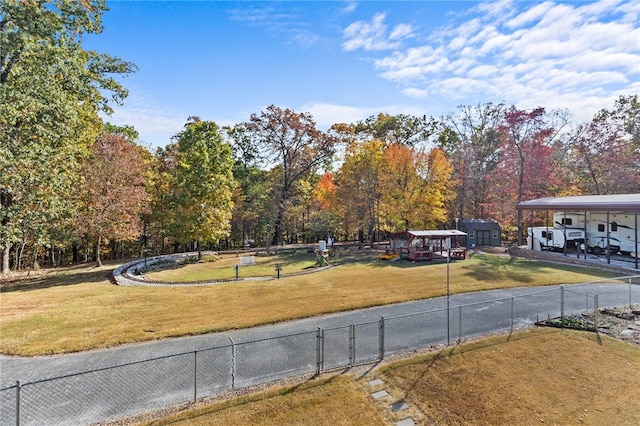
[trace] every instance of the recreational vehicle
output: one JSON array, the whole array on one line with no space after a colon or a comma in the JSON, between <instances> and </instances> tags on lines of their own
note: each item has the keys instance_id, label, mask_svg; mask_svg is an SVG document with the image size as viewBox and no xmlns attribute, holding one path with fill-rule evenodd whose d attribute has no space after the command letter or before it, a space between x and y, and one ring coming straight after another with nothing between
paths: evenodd
<instances>
[{"instance_id":1,"label":"recreational vehicle","mask_svg":"<svg viewBox=\"0 0 640 426\"><path fill-rule=\"evenodd\" d=\"M589 250L597 254L605 253L608 241L610 252L615 253L619 252L625 255L632 254L637 255L640 251L640 245L636 231L636 218L634 214L627 213L586 212L559 212L554 214L554 225L560 228L567 227L584 229L586 231L587 243Z\"/></svg>"},{"instance_id":2,"label":"recreational vehicle","mask_svg":"<svg viewBox=\"0 0 640 426\"><path fill-rule=\"evenodd\" d=\"M574 248L584 241L585 233L583 229L569 228L533 227L528 227L528 245L536 248L539 246L540 250L561 250L565 248Z\"/></svg>"}]
</instances>

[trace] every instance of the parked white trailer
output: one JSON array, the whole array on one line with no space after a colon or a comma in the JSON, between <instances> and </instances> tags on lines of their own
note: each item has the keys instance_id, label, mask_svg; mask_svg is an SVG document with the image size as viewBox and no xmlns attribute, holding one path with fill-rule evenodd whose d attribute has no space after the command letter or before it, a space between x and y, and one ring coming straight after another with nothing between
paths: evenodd
<instances>
[{"instance_id":1,"label":"parked white trailer","mask_svg":"<svg viewBox=\"0 0 640 426\"><path fill-rule=\"evenodd\" d=\"M528 246L541 250L553 250L555 251L562 250L566 247L576 247L585 240L585 234L583 229L567 228L535 227L528 227Z\"/></svg>"},{"instance_id":2,"label":"parked white trailer","mask_svg":"<svg viewBox=\"0 0 640 426\"><path fill-rule=\"evenodd\" d=\"M634 214L625 212L604 212L564 212L558 212L554 214L554 226L559 227L563 226L583 229L586 231L587 245L590 251L600 255L606 251L608 241L610 252L615 253L619 252L624 255L640 253L640 242L637 241L638 237L636 233L636 218Z\"/></svg>"}]
</instances>

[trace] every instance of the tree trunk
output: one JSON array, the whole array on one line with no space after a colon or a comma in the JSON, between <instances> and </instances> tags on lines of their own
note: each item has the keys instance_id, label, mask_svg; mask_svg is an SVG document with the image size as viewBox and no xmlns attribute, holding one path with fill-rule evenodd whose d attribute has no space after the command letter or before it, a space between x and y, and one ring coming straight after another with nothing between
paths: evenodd
<instances>
[{"instance_id":1,"label":"tree trunk","mask_svg":"<svg viewBox=\"0 0 640 426\"><path fill-rule=\"evenodd\" d=\"M3 251L1 269L1 273L7 275L10 271L9 267L10 263L10 253L11 245L7 244L4 247Z\"/></svg>"},{"instance_id":2,"label":"tree trunk","mask_svg":"<svg viewBox=\"0 0 640 426\"><path fill-rule=\"evenodd\" d=\"M72 262L73 264L77 264L79 260L79 255L77 242L75 240L72 244Z\"/></svg>"},{"instance_id":3,"label":"tree trunk","mask_svg":"<svg viewBox=\"0 0 640 426\"><path fill-rule=\"evenodd\" d=\"M101 256L100 258L101 244L101 236L98 236L98 237L95 250L96 266L97 267L102 267Z\"/></svg>"},{"instance_id":4,"label":"tree trunk","mask_svg":"<svg viewBox=\"0 0 640 426\"><path fill-rule=\"evenodd\" d=\"M283 211L279 210L277 218L275 222L275 226L271 245L277 246L280 240L282 231L282 225Z\"/></svg>"}]
</instances>

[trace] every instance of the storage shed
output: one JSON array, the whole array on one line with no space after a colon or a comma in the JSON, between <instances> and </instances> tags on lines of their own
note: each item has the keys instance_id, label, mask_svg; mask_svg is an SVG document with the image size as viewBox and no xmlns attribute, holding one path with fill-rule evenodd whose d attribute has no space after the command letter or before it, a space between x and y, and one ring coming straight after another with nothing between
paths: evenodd
<instances>
[{"instance_id":1,"label":"storage shed","mask_svg":"<svg viewBox=\"0 0 640 426\"><path fill-rule=\"evenodd\" d=\"M490 219L463 219L459 225L462 231L466 232L467 234L466 238L463 238L460 243L468 248L480 246L488 246L499 247L501 244L501 227L497 221Z\"/></svg>"}]
</instances>

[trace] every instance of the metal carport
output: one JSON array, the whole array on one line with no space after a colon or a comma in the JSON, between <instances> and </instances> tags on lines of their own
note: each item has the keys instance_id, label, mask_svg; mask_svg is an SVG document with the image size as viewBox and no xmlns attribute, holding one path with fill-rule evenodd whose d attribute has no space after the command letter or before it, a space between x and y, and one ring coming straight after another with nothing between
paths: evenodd
<instances>
[{"instance_id":1,"label":"metal carport","mask_svg":"<svg viewBox=\"0 0 640 426\"><path fill-rule=\"evenodd\" d=\"M635 244L638 245L638 215L640 212L640 194L612 194L608 195L576 196L543 198L521 202L517 204L517 210L523 210L538 211L542 210L551 211L577 211L606 212L607 216L607 226L608 228L608 217L610 212L628 212L634 214L635 224ZM607 241L607 264L611 262L610 253L608 249L609 243ZM639 258L637 254L635 257L635 269L639 269ZM607 228L607 235L610 230ZM524 224L518 224L520 227Z\"/></svg>"}]
</instances>

